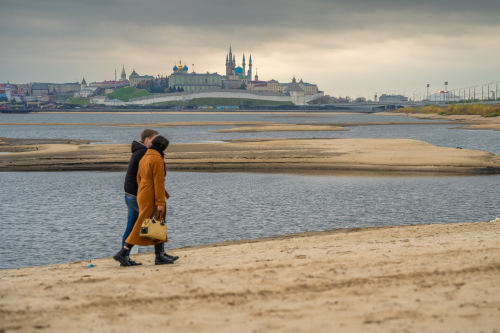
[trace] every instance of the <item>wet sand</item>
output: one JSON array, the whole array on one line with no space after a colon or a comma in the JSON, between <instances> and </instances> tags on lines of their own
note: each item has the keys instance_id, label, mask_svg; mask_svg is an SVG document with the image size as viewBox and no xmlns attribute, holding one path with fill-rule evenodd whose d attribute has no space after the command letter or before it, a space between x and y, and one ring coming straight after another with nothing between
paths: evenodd
<instances>
[{"instance_id":1,"label":"wet sand","mask_svg":"<svg viewBox=\"0 0 500 333\"><path fill-rule=\"evenodd\" d=\"M193 170L198 171L231 170L239 171L260 170L335 170L385 172L435 172L447 174L500 173L500 156L492 153L462 149L437 147L422 141L406 139L252 139L250 140L233 140L219 143L173 144L168 149L166 160L168 170ZM16 144L16 139L0 138L0 152L13 152L0 155L0 171L61 171L94 170L109 171L126 170L131 153L129 145L96 145L81 143Z\"/></svg>"},{"instance_id":2,"label":"wet sand","mask_svg":"<svg viewBox=\"0 0 500 333\"><path fill-rule=\"evenodd\" d=\"M500 222L441 224L336 230L215 244L168 251L181 257L174 265L155 266L152 253L133 255L131 259L142 262L142 266L123 268L110 258L46 266L0 271L0 332L20 332L276 332L498 332L500 325L500 298Z\"/></svg>"}]
</instances>

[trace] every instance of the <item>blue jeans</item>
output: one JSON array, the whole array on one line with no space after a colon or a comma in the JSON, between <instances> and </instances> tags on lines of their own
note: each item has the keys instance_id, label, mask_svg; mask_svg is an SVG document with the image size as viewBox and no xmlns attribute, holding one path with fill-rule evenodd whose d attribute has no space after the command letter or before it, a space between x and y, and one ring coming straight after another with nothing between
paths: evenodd
<instances>
[{"instance_id":1,"label":"blue jeans","mask_svg":"<svg viewBox=\"0 0 500 333\"><path fill-rule=\"evenodd\" d=\"M139 209L137 201L137 198L131 195L127 194L125 194L125 202L127 206L128 210L128 214L127 225L122 241L122 247L123 247L126 240L129 236L132 231L139 216ZM162 251L164 251L164 244L162 244Z\"/></svg>"}]
</instances>

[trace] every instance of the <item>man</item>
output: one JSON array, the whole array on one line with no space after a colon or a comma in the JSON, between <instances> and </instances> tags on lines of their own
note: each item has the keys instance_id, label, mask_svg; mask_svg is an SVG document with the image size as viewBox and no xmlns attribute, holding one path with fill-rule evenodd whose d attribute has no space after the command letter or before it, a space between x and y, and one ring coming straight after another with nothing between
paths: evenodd
<instances>
[{"instance_id":1,"label":"man","mask_svg":"<svg viewBox=\"0 0 500 333\"><path fill-rule=\"evenodd\" d=\"M137 174L139 166L139 162L146 153L148 149L152 144L152 140L159 134L156 130L146 129L141 132L141 141L139 142L134 140L131 147L132 155L129 163L124 185L125 195L125 200L128 210L128 218L127 227L122 240L122 248L124 245L125 241L130 234L139 216L139 209L137 201L138 184L137 183ZM171 256L164 253L163 255L173 261L177 260L179 256ZM138 263L129 259L130 266L143 265Z\"/></svg>"}]
</instances>

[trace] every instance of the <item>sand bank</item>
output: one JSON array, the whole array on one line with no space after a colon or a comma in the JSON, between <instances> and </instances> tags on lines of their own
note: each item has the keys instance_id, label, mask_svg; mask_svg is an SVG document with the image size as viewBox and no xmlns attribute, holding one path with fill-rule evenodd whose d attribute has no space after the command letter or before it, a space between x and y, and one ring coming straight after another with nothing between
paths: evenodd
<instances>
[{"instance_id":1,"label":"sand bank","mask_svg":"<svg viewBox=\"0 0 500 333\"><path fill-rule=\"evenodd\" d=\"M302 169L333 170L382 171L464 173L500 173L500 156L492 153L462 149L446 148L437 147L422 141L406 139L254 139L250 140L235 140L219 143L173 144L169 147L166 161L168 170L284 170ZM129 145L93 145L76 143L54 144L16 145L15 139L0 138L10 145L0 145L0 151L18 151L14 153L0 155L0 171L60 171L83 170L126 170L131 153ZM34 146L39 148L33 152Z\"/></svg>"},{"instance_id":2,"label":"sand bank","mask_svg":"<svg viewBox=\"0 0 500 333\"><path fill-rule=\"evenodd\" d=\"M224 129L212 131L214 133L238 133L261 132L270 132L293 131L347 131L346 127L369 126L380 126L403 125L438 125L459 124L463 123L445 122L353 122L349 123L324 123L290 124L276 123L258 124L247 127L237 127L229 129Z\"/></svg>"},{"instance_id":3,"label":"sand bank","mask_svg":"<svg viewBox=\"0 0 500 333\"><path fill-rule=\"evenodd\" d=\"M181 257L174 265L154 266L152 253L131 256L136 260L144 266L121 268L110 258L47 266L0 271L0 332L24 332L272 332L495 332L500 326L500 278L500 222L486 222L336 230L245 241L230 242L168 251ZM91 263L97 267L86 268Z\"/></svg>"},{"instance_id":4,"label":"sand bank","mask_svg":"<svg viewBox=\"0 0 500 333\"><path fill-rule=\"evenodd\" d=\"M453 129L470 130L488 130L499 131L500 129L500 123L491 123L489 124L482 124L472 125L461 127L455 128Z\"/></svg>"},{"instance_id":5,"label":"sand bank","mask_svg":"<svg viewBox=\"0 0 500 333\"><path fill-rule=\"evenodd\" d=\"M273 132L296 131L349 131L346 128L338 126L321 125L299 124L274 124L270 125L257 126L245 127L238 127L230 129L224 129L220 130L212 131L214 133L239 133L262 132Z\"/></svg>"},{"instance_id":6,"label":"sand bank","mask_svg":"<svg viewBox=\"0 0 500 333\"><path fill-rule=\"evenodd\" d=\"M385 112L381 112L376 115L387 116L405 116L418 119L437 120L445 120L457 123L470 124L500 124L500 117L483 117L479 115L443 115L431 114L409 113Z\"/></svg>"}]
</instances>

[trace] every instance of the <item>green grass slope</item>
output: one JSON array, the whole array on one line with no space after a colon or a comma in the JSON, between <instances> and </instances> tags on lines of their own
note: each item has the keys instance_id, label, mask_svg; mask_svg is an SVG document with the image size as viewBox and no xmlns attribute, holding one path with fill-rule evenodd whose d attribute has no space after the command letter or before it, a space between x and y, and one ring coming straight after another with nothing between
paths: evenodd
<instances>
[{"instance_id":1,"label":"green grass slope","mask_svg":"<svg viewBox=\"0 0 500 333\"><path fill-rule=\"evenodd\" d=\"M121 100L127 103L130 99L139 97L148 96L150 95L146 90L138 89L134 87L128 87L124 88L121 88L107 96L111 99L116 99Z\"/></svg>"},{"instance_id":2,"label":"green grass slope","mask_svg":"<svg viewBox=\"0 0 500 333\"><path fill-rule=\"evenodd\" d=\"M90 104L90 99L86 98L74 98L69 100L69 103L73 104L88 105Z\"/></svg>"}]
</instances>

